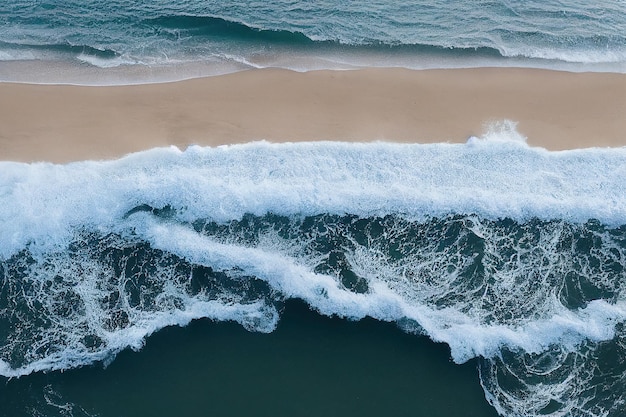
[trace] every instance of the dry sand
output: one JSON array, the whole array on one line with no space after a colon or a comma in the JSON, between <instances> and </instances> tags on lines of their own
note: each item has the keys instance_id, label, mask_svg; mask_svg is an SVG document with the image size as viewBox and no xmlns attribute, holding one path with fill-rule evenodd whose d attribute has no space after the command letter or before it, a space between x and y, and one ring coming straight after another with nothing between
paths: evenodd
<instances>
[{"instance_id":1,"label":"dry sand","mask_svg":"<svg viewBox=\"0 0 626 417\"><path fill-rule=\"evenodd\" d=\"M277 69L253 70L220 76L161 84L97 87L0 83L0 160L65 162L86 159L106 159L153 147L173 144L182 148L191 144L216 145L264 139L277 142L315 140L425 142L462 142L472 135L480 136L489 121L508 119L519 122L518 129L532 145L556 150L596 146L626 146L626 74L598 73L575 73L530 69L481 68L444 70L368 69L349 71L316 71L300 73Z\"/></svg>"}]
</instances>

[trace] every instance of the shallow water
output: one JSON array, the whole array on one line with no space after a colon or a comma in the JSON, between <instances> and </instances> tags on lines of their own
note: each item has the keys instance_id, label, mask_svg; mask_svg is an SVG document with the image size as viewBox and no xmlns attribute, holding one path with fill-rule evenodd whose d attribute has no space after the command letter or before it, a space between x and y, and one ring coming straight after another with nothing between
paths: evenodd
<instances>
[{"instance_id":1,"label":"shallow water","mask_svg":"<svg viewBox=\"0 0 626 417\"><path fill-rule=\"evenodd\" d=\"M34 2L17 0L0 4L0 81L84 83L122 83L186 78L263 67L276 67L300 70L381 66L420 68L503 66L554 68L576 71L601 71L626 72L626 5L618 0L591 3L584 1L532 1L452 2L415 0L401 3L386 0L341 2L331 1L300 2L296 1L182 1L152 0L148 2L90 1Z\"/></svg>"}]
</instances>

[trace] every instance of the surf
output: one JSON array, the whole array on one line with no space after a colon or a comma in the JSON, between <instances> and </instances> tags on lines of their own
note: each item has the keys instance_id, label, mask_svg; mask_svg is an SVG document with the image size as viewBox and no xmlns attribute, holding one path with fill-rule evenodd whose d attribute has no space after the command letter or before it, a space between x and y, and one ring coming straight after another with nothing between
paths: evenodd
<instances>
[{"instance_id":1,"label":"surf","mask_svg":"<svg viewBox=\"0 0 626 417\"><path fill-rule=\"evenodd\" d=\"M185 326L197 318L236 322L251 331L271 332L278 326L284 301L298 298L320 314L358 320L368 317L395 324L406 332L446 343L456 364L478 357L485 394L500 412L509 413L529 405L510 402L512 392L500 378L502 366L520 374L530 371L517 358L542 358L567 374L575 371L565 357L591 364L603 345L621 340L626 307L622 292L626 252L626 217L623 184L626 151L596 148L555 152L532 147L508 124L462 144L335 143L331 142L273 144L262 142L217 147L157 148L110 161L86 161L67 164L0 162L0 276L2 280L0 371L4 377L24 376L35 372L70 369L95 363L110 364L123 349L141 350L148 336L167 326ZM572 408L571 384L592 384L594 374L561 382L561 410ZM523 393L546 407L540 390L531 390Z\"/></svg>"}]
</instances>

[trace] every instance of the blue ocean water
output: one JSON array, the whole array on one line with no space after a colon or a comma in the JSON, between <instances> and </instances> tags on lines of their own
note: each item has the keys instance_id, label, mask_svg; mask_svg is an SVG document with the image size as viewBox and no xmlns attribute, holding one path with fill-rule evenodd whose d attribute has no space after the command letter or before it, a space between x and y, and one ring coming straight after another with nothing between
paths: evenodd
<instances>
[{"instance_id":1,"label":"blue ocean water","mask_svg":"<svg viewBox=\"0 0 626 417\"><path fill-rule=\"evenodd\" d=\"M502 416L619 416L624 414L626 286L626 151L622 149L592 149L557 152L528 147L523 141L501 139L475 138L465 144L404 145L383 143L359 144L333 143L270 144L262 142L213 148L155 149L107 162L81 162L64 165L0 162L0 373L5 377L18 377L112 361L124 349L140 350L148 336L169 325L187 326L192 320L234 321L252 332L272 333L280 321L285 300L299 299L321 315L353 320L372 318L446 345L455 364L478 360L478 375L488 401Z\"/></svg>"},{"instance_id":2,"label":"blue ocean water","mask_svg":"<svg viewBox=\"0 0 626 417\"><path fill-rule=\"evenodd\" d=\"M484 66L524 66L568 69L574 71L626 71L626 5L620 0L593 2L581 0L555 1L524 0L474 1L310 1L210 1L198 0L105 1L99 0L27 1L17 0L0 4L0 80L19 80L20 75L32 81L38 77L50 82L60 78L61 69L110 69L133 71L159 69L173 79L235 71L255 67L281 67L299 70L326 68L349 68L365 66L401 66L413 68Z\"/></svg>"}]
</instances>

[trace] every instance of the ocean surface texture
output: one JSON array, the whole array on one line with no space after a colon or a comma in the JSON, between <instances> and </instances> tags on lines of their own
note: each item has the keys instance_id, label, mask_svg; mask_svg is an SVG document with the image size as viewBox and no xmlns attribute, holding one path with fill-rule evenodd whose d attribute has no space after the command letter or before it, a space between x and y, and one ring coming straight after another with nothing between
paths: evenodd
<instances>
[{"instance_id":1,"label":"ocean surface texture","mask_svg":"<svg viewBox=\"0 0 626 417\"><path fill-rule=\"evenodd\" d=\"M16 0L0 2L0 80L21 80L78 83L124 83L163 79L176 79L262 67L280 67L300 70L370 66L399 66L413 68L492 66L546 67L580 71L626 72L626 3L621 0L586 1L582 0L415 1L378 0L374 1L299 0L259 1L153 0L147 1L87 0L33 1Z\"/></svg>"},{"instance_id":2,"label":"ocean surface texture","mask_svg":"<svg viewBox=\"0 0 626 417\"><path fill-rule=\"evenodd\" d=\"M192 319L207 318L217 322L233 321L253 332L270 333L277 328L287 300L300 299L320 315L356 320L367 318L394 323L405 332L446 344L456 365L472 360L488 401L503 416L618 416L626 413L624 402L626 366L626 304L624 298L626 249L626 151L618 148L555 152L529 147L510 131L456 145L346 144L342 143L272 144L261 142L215 148L155 149L109 162L82 162L65 165L1 163L0 190L0 372L6 377L29 377L35 373L70 369L101 362L109 365L122 350L142 348L147 336L169 325L186 326Z\"/></svg>"}]
</instances>

